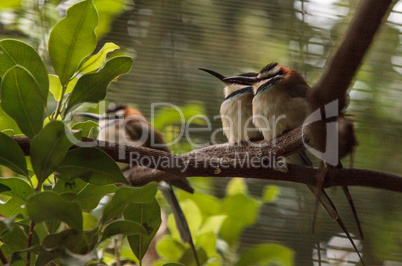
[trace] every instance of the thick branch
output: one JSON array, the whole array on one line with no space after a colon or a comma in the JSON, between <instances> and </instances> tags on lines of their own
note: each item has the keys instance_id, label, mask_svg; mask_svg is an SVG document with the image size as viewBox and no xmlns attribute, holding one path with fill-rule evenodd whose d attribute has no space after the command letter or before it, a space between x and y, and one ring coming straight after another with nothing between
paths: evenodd
<instances>
[{"instance_id":1,"label":"thick branch","mask_svg":"<svg viewBox=\"0 0 402 266\"><path fill-rule=\"evenodd\" d=\"M356 12L340 46L326 67L324 72L320 79L314 87L310 96L310 101L312 105L312 109L315 110L334 100L339 99L341 104L340 109L344 108L344 101L346 92L365 54L371 43L376 32L381 24L381 22L389 7L392 1L390 0L379 1L375 0L362 0L356 9Z\"/></svg>"},{"instance_id":2,"label":"thick branch","mask_svg":"<svg viewBox=\"0 0 402 266\"><path fill-rule=\"evenodd\" d=\"M335 100L339 100L339 110L342 110L345 105L345 99L347 90L363 58L371 43L378 28L392 1L388 0L379 1L375 0L362 0L356 9L356 12L340 46L326 67L324 73L311 91L309 96L310 106L312 111L316 110ZM325 138L326 133L325 128L325 123L322 121L313 125L312 145L321 151L324 151L326 143Z\"/></svg>"},{"instance_id":3,"label":"thick branch","mask_svg":"<svg viewBox=\"0 0 402 266\"><path fill-rule=\"evenodd\" d=\"M254 178L272 180L279 180L309 184L316 184L316 175L319 171L313 168L294 165L288 165L287 169L279 168L275 169L270 166L278 167L282 165L279 160L280 156L288 155L303 148L302 133L302 128L298 128L278 138L275 144L262 141L258 143L242 145L233 145L223 144L210 146L181 155L174 155L162 151L140 147L120 146L118 144L101 141L93 141L97 147L109 154L112 158L119 162L130 163L130 153L134 159L131 164L156 169L152 170L141 167L133 168L130 173L131 183L135 185L142 185L151 181L172 180L182 177L202 176L217 177L235 177ZM324 187L339 186L364 186L387 189L388 190L402 192L402 178L397 176L368 170L350 169L330 169L324 183ZM28 156L29 153L29 139L24 137L14 137ZM73 147L77 147L91 141L87 139ZM125 158L119 157L119 151L124 150Z\"/></svg>"}]
</instances>

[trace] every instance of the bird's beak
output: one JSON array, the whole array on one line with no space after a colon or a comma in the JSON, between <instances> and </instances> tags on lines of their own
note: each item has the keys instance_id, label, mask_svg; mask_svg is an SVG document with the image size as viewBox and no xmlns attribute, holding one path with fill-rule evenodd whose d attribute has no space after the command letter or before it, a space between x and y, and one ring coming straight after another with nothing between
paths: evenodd
<instances>
[{"instance_id":1,"label":"bird's beak","mask_svg":"<svg viewBox=\"0 0 402 266\"><path fill-rule=\"evenodd\" d=\"M203 68L199 68L199 69L208 73L214 76L220 80L221 81L223 81L225 77L222 75L212 70L205 69Z\"/></svg>"},{"instance_id":2,"label":"bird's beak","mask_svg":"<svg viewBox=\"0 0 402 266\"><path fill-rule=\"evenodd\" d=\"M223 79L224 82L229 83L235 83L247 85L252 85L255 83L261 81L256 77L238 76L234 76L232 77L228 77Z\"/></svg>"},{"instance_id":3,"label":"bird's beak","mask_svg":"<svg viewBox=\"0 0 402 266\"><path fill-rule=\"evenodd\" d=\"M76 116L80 116L95 120L96 121L98 121L102 119L102 116L98 114L93 113L89 113L83 112L81 113L77 113L73 114Z\"/></svg>"}]
</instances>

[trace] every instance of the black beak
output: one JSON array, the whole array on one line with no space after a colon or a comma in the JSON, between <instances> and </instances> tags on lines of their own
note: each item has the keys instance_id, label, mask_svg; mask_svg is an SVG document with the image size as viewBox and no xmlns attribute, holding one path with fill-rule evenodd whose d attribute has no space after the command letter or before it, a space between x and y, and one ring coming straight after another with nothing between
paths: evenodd
<instances>
[{"instance_id":1,"label":"black beak","mask_svg":"<svg viewBox=\"0 0 402 266\"><path fill-rule=\"evenodd\" d=\"M104 117L98 114L92 113L87 113L81 112L83 113L77 113L73 114L76 116L80 116L84 117L97 121L101 120Z\"/></svg>"},{"instance_id":2,"label":"black beak","mask_svg":"<svg viewBox=\"0 0 402 266\"><path fill-rule=\"evenodd\" d=\"M223 81L225 77L222 75L214 71L202 68L199 68L199 69L208 73L214 76L219 79L219 80L223 82Z\"/></svg>"},{"instance_id":3,"label":"black beak","mask_svg":"<svg viewBox=\"0 0 402 266\"><path fill-rule=\"evenodd\" d=\"M260 81L257 77L238 76L237 76L232 76L234 77L228 77L223 79L224 82L227 83L234 83L248 85L252 85L257 82Z\"/></svg>"}]
</instances>

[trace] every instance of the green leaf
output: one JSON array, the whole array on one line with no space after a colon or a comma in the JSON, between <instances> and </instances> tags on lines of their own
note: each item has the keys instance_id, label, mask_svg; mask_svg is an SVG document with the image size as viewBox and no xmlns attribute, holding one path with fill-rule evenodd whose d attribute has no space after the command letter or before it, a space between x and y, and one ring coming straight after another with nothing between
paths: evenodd
<instances>
[{"instance_id":1,"label":"green leaf","mask_svg":"<svg viewBox=\"0 0 402 266\"><path fill-rule=\"evenodd\" d=\"M235 265L237 266L248 265L275 265L294 266L294 251L282 245L276 244L262 244L249 249L241 254L240 258Z\"/></svg>"},{"instance_id":2,"label":"green leaf","mask_svg":"<svg viewBox=\"0 0 402 266\"><path fill-rule=\"evenodd\" d=\"M14 130L12 129L4 129L6 130L2 130L1 132L6 135L10 137L14 136L15 134Z\"/></svg>"},{"instance_id":3,"label":"green leaf","mask_svg":"<svg viewBox=\"0 0 402 266\"><path fill-rule=\"evenodd\" d=\"M58 75L62 85L66 84L77 70L81 62L84 58L92 53L96 46L97 42L97 38L94 32L98 22L98 18L96 10L93 4L92 0L87 0L78 3L70 7L67 11L66 17L58 22L51 31L49 38L49 53L52 64L55 71Z\"/></svg>"},{"instance_id":4,"label":"green leaf","mask_svg":"<svg viewBox=\"0 0 402 266\"><path fill-rule=\"evenodd\" d=\"M211 216L206 219L201 228L199 233L202 234L209 232L213 232L214 234L218 234L224 221L226 220L227 216L225 215L218 215L214 216Z\"/></svg>"},{"instance_id":5,"label":"green leaf","mask_svg":"<svg viewBox=\"0 0 402 266\"><path fill-rule=\"evenodd\" d=\"M72 252L79 254L85 254L91 251L95 246L98 241L98 228L93 229L95 230L83 231L75 229L68 229L64 230L59 233L46 236L43 241L43 246L48 249L62 248L66 248Z\"/></svg>"},{"instance_id":6,"label":"green leaf","mask_svg":"<svg viewBox=\"0 0 402 266\"><path fill-rule=\"evenodd\" d=\"M102 186L98 186L90 184L88 184L77 196L76 200L80 206L83 210L90 210L96 208L103 197L108 194L113 193L117 190L117 187L113 185Z\"/></svg>"},{"instance_id":7,"label":"green leaf","mask_svg":"<svg viewBox=\"0 0 402 266\"><path fill-rule=\"evenodd\" d=\"M269 203L273 202L277 200L280 194L281 190L279 186L273 185L269 185L265 187L265 191L264 189L262 200L263 198L263 202L268 203Z\"/></svg>"},{"instance_id":8,"label":"green leaf","mask_svg":"<svg viewBox=\"0 0 402 266\"><path fill-rule=\"evenodd\" d=\"M108 0L96 0L94 3L99 15L99 24L97 28L96 29L96 33L99 38L105 34L110 32L113 21L115 17L127 10L127 1L125 0L116 0L112 1Z\"/></svg>"},{"instance_id":9,"label":"green leaf","mask_svg":"<svg viewBox=\"0 0 402 266\"><path fill-rule=\"evenodd\" d=\"M256 201L247 197L246 195L242 194L237 194L225 198L222 203L222 208L221 213L227 215L227 219L225 219L221 228L220 233L223 239L231 245L234 241L240 237L240 234L246 226L254 224L256 221L259 209Z\"/></svg>"},{"instance_id":10,"label":"green leaf","mask_svg":"<svg viewBox=\"0 0 402 266\"><path fill-rule=\"evenodd\" d=\"M216 235L211 231L208 232L203 234L201 234L197 237L196 244L197 242L197 247L202 247L208 256L209 257L211 257L215 255L216 253Z\"/></svg>"},{"instance_id":11,"label":"green leaf","mask_svg":"<svg viewBox=\"0 0 402 266\"><path fill-rule=\"evenodd\" d=\"M145 203L149 202L153 200L157 191L157 183L152 182L142 187L122 187L117 190L114 196L104 209L103 214L101 221L103 224L117 216L127 207L127 205L133 202L140 203Z\"/></svg>"},{"instance_id":12,"label":"green leaf","mask_svg":"<svg viewBox=\"0 0 402 266\"><path fill-rule=\"evenodd\" d=\"M68 130L62 122L58 121L51 121L39 134L32 139L31 144L30 150L31 158L31 162L35 173L41 183L61 164L68 150L73 144L68 138L66 133Z\"/></svg>"},{"instance_id":13,"label":"green leaf","mask_svg":"<svg viewBox=\"0 0 402 266\"><path fill-rule=\"evenodd\" d=\"M2 131L7 130L12 130L14 131L14 135L19 135L23 134L21 130L19 128L16 122L0 108L0 128ZM1 79L0 78L0 83L1 83ZM2 132L6 134L8 133ZM0 85L1 88L1 84Z\"/></svg>"},{"instance_id":14,"label":"green leaf","mask_svg":"<svg viewBox=\"0 0 402 266\"><path fill-rule=\"evenodd\" d=\"M28 199L26 206L27 211L29 216L34 222L38 223L47 220L58 220L67 223L70 227L78 229L82 229L82 213L78 203L74 202L69 202L64 200L58 195L52 192L45 191L37 194Z\"/></svg>"},{"instance_id":15,"label":"green leaf","mask_svg":"<svg viewBox=\"0 0 402 266\"><path fill-rule=\"evenodd\" d=\"M146 228L149 234L147 235L137 235L129 236L128 239L131 249L138 259L142 260L149 246L157 232L159 228L161 223L161 219L160 208L158 203L155 197L151 202L145 203L132 203L127 206L123 213L125 219L137 222L142 225Z\"/></svg>"},{"instance_id":16,"label":"green leaf","mask_svg":"<svg viewBox=\"0 0 402 266\"><path fill-rule=\"evenodd\" d=\"M49 89L50 91L53 95L56 101L59 101L61 97L62 88L61 83L59 77L55 75L50 74L48 75L49 79Z\"/></svg>"},{"instance_id":17,"label":"green leaf","mask_svg":"<svg viewBox=\"0 0 402 266\"><path fill-rule=\"evenodd\" d=\"M3 165L20 174L28 177L28 172L24 154L18 143L11 138L5 134L0 132L0 165Z\"/></svg>"},{"instance_id":18,"label":"green leaf","mask_svg":"<svg viewBox=\"0 0 402 266\"><path fill-rule=\"evenodd\" d=\"M5 217L10 217L17 214L22 212L23 209L21 207L24 203L25 205L25 201L17 197L11 197L6 203L2 204L0 204L0 213Z\"/></svg>"},{"instance_id":19,"label":"green leaf","mask_svg":"<svg viewBox=\"0 0 402 266\"><path fill-rule=\"evenodd\" d=\"M97 227L98 223L98 219L93 215L91 213L83 212L83 229L86 230L91 230Z\"/></svg>"},{"instance_id":20,"label":"green leaf","mask_svg":"<svg viewBox=\"0 0 402 266\"><path fill-rule=\"evenodd\" d=\"M193 266L197 265L194 255L193 251L191 248L187 248L184 253L179 262L184 264L185 265L189 265ZM199 248L196 250L200 265L204 265L204 263L206 263L208 259L207 255L204 249L203 248Z\"/></svg>"},{"instance_id":21,"label":"green leaf","mask_svg":"<svg viewBox=\"0 0 402 266\"><path fill-rule=\"evenodd\" d=\"M97 185L104 185L120 183L123 184L128 184L128 183L115 161L104 152L97 148L89 147L91 148L78 148L68 151L62 163L57 169L58 177L66 181L70 181L76 178L80 178L89 183Z\"/></svg>"},{"instance_id":22,"label":"green leaf","mask_svg":"<svg viewBox=\"0 0 402 266\"><path fill-rule=\"evenodd\" d=\"M88 60L84 62L78 71L83 74L84 73L88 73L96 70L101 67L106 59L107 54L115 50L121 48L115 44L110 42L111 43L105 43L102 49L96 54L88 58Z\"/></svg>"},{"instance_id":23,"label":"green leaf","mask_svg":"<svg viewBox=\"0 0 402 266\"><path fill-rule=\"evenodd\" d=\"M13 251L18 251L26 248L27 246L27 237L23 230L19 227L15 227L13 231L7 231L2 237L2 241Z\"/></svg>"},{"instance_id":24,"label":"green leaf","mask_svg":"<svg viewBox=\"0 0 402 266\"><path fill-rule=\"evenodd\" d=\"M182 193L181 192L180 197L183 201L185 199L190 199L195 202L202 213L204 218L211 216L218 215L220 214L221 206L221 201L215 197L210 195L203 194L196 192L192 193L194 194L186 193Z\"/></svg>"},{"instance_id":25,"label":"green leaf","mask_svg":"<svg viewBox=\"0 0 402 266\"><path fill-rule=\"evenodd\" d=\"M103 233L101 240L102 241L112 236L119 234L123 234L123 236L128 236L141 234L142 235L147 235L147 229L139 223L135 222L136 221L124 220L118 220L111 223L107 226L106 227Z\"/></svg>"},{"instance_id":26,"label":"green leaf","mask_svg":"<svg viewBox=\"0 0 402 266\"><path fill-rule=\"evenodd\" d=\"M4 217L0 217L0 225L1 223L0 230L0 235L2 235L6 230L13 231L13 230L15 226L15 220L17 217L18 216L14 216L9 218Z\"/></svg>"},{"instance_id":27,"label":"green leaf","mask_svg":"<svg viewBox=\"0 0 402 266\"><path fill-rule=\"evenodd\" d=\"M227 185L226 191L226 195L245 194L247 194L247 185L244 180L243 178L232 178Z\"/></svg>"},{"instance_id":28,"label":"green leaf","mask_svg":"<svg viewBox=\"0 0 402 266\"><path fill-rule=\"evenodd\" d=\"M0 42L0 77L3 78L6 72L13 67L17 65L24 67L30 74L33 78L36 84L38 90L35 96L36 104L40 103L41 106L46 106L47 98L49 87L49 83L47 71L45 66L42 60L39 55L34 48L23 42L13 39L6 39L1 41Z\"/></svg>"},{"instance_id":29,"label":"green leaf","mask_svg":"<svg viewBox=\"0 0 402 266\"><path fill-rule=\"evenodd\" d=\"M80 179L75 179L71 181L66 182L63 180L57 178L57 181L55 186L52 191L58 194L64 193L67 192L73 192L77 194L81 192L88 184L88 183Z\"/></svg>"},{"instance_id":30,"label":"green leaf","mask_svg":"<svg viewBox=\"0 0 402 266\"><path fill-rule=\"evenodd\" d=\"M71 128L74 130L80 130L81 132L81 136L84 137L89 137L89 136L91 132L92 128L96 127L100 127L99 126L96 122L89 120L85 122L81 122L74 124L75 125Z\"/></svg>"},{"instance_id":31,"label":"green leaf","mask_svg":"<svg viewBox=\"0 0 402 266\"><path fill-rule=\"evenodd\" d=\"M190 232L192 232L193 236L195 236L198 232L202 223L202 215L198 207L192 200L189 199L184 201L180 201L180 206L187 220L187 222L189 226ZM180 241L181 241L181 238L178 230L176 224L173 214L171 214L168 218L168 227L172 237Z\"/></svg>"},{"instance_id":32,"label":"green leaf","mask_svg":"<svg viewBox=\"0 0 402 266\"><path fill-rule=\"evenodd\" d=\"M25 181L21 179L17 178L0 178L0 184L7 186L10 190L11 191L3 192L2 194L14 197L17 197L25 202L28 197L35 192L34 191L30 185Z\"/></svg>"},{"instance_id":33,"label":"green leaf","mask_svg":"<svg viewBox=\"0 0 402 266\"><path fill-rule=\"evenodd\" d=\"M55 100L59 101L61 97L62 90L62 86L59 77L54 75L49 74L49 89L50 91L53 95L55 99ZM70 80L68 84L67 88L65 92L65 95L72 92L73 89L78 80L79 79L75 78L71 80Z\"/></svg>"},{"instance_id":34,"label":"green leaf","mask_svg":"<svg viewBox=\"0 0 402 266\"><path fill-rule=\"evenodd\" d=\"M166 236L161 240L156 243L156 250L158 254L162 257L166 258L171 261L177 261L181 258L184 253L185 249L182 243L168 236Z\"/></svg>"},{"instance_id":35,"label":"green leaf","mask_svg":"<svg viewBox=\"0 0 402 266\"><path fill-rule=\"evenodd\" d=\"M6 1L1 1L0 4L0 8L6 8L15 9L19 9L21 6L21 0L8 0Z\"/></svg>"},{"instance_id":36,"label":"green leaf","mask_svg":"<svg viewBox=\"0 0 402 266\"><path fill-rule=\"evenodd\" d=\"M66 112L82 103L86 102L97 103L105 98L108 85L117 77L126 73L130 70L132 65L132 61L130 57L121 56L119 57L115 57L106 62L106 64L99 71L95 73L91 73L83 75L78 81L74 89L71 94L66 108Z\"/></svg>"},{"instance_id":37,"label":"green leaf","mask_svg":"<svg viewBox=\"0 0 402 266\"><path fill-rule=\"evenodd\" d=\"M23 133L31 138L37 134L42 129L45 107L45 103L40 100L43 96L34 78L26 68L17 65L9 69L4 76L1 85L1 107L8 115L14 119ZM38 100L32 100L34 99L40 99Z\"/></svg>"},{"instance_id":38,"label":"green leaf","mask_svg":"<svg viewBox=\"0 0 402 266\"><path fill-rule=\"evenodd\" d=\"M183 118L185 122L192 118L192 124L201 126L206 124L205 119L198 118L194 119L194 117L201 116L206 116L206 111L204 105L205 104L201 102L194 101L180 107L180 112L174 108L169 105L161 104L161 109L156 113L154 121L155 121L153 126L159 131L161 131L167 126L174 124L179 124L183 122Z\"/></svg>"}]
</instances>

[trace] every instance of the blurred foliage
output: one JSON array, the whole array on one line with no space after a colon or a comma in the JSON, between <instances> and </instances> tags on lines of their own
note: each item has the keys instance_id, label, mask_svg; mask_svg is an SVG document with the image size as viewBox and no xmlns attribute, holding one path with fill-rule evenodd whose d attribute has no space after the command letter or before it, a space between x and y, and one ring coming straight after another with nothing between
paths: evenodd
<instances>
[{"instance_id":1,"label":"blurred foliage","mask_svg":"<svg viewBox=\"0 0 402 266\"><path fill-rule=\"evenodd\" d=\"M258 70L272 60L298 70L311 85L318 79L326 62L342 38L347 26L356 10L357 0L303 0L261 1L219 0L127 1L95 0L100 23L96 30L99 38L97 52L108 42L116 43L121 49L109 53L108 59L124 52L134 56L133 71L112 85L107 95L108 102L122 102L136 105L164 135L168 142L175 140L181 131L181 117L172 109L160 107L153 112L152 103L170 103L185 108L185 122L195 115L206 115L212 123L211 132L220 127L220 121L214 118L223 99L222 84L198 71L199 67L211 68L226 75ZM304 265L311 265L317 239L331 240L340 230L323 214L318 216L316 236L311 236L310 225L314 200L296 185L256 180L234 181L226 192L227 180L219 181L203 178L192 178L192 183L198 191L208 192L222 199L207 195L181 193L181 201L199 214L191 225L194 234L198 236L196 245L213 266L226 262L235 263L286 264L292 260ZM354 167L402 174L401 156L402 108L400 99L402 95L402 1L393 1L393 8L377 35L350 89L350 104L346 112L354 121L359 144L354 155ZM387 261L402 261L401 244L401 194L362 188L353 188L352 192L366 235L363 245L366 264L381 264ZM48 69L52 68L47 52L47 40L51 29L74 1L51 0L47 1L21 0L2 0L0 4L0 38L11 37L26 41L39 51ZM162 262L186 260L188 248L180 242L170 221L171 236L165 238L159 248ZM106 263L115 263L115 247L121 248L121 257L131 261L137 261L127 240L117 237L98 244ZM181 140L170 147L174 153L185 153L196 147L206 145L210 140L210 133L192 135L193 143ZM4 195L0 213L7 216L19 213L26 215L21 199ZM351 231L356 233L346 202L341 194L331 189L328 194L334 199L341 214ZM86 186L80 178L65 187L63 181L55 185L67 197L82 190ZM92 213L83 212L83 225L85 230L94 229L102 211L94 209ZM22 133L13 119L0 110L0 130L12 129L16 135ZM82 136L89 135L96 125L76 125L82 132ZM2 249L7 256L15 251L16 243L10 247L3 245ZM269 260L269 253L284 254L284 260ZM56 109L56 101L52 99L47 101L50 114ZM60 86L50 78L51 92L60 91ZM205 127L205 119L192 120L195 127ZM200 228L214 227L210 224L221 225L211 233ZM2 176L10 176L10 169L1 167ZM26 223L19 227L17 235L28 229ZM229 215L240 221L226 222ZM43 226L41 238L51 225ZM164 245L176 250L169 252L163 249ZM233 208L240 203L245 209ZM350 165L347 157L343 165ZM99 192L97 199L106 194ZM215 239L216 249L211 248ZM259 254L267 255L259 260ZM68 84L75 85L75 79ZM9 136L13 131L5 131ZM218 138L225 141L223 135Z\"/></svg>"}]
</instances>

